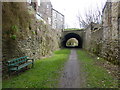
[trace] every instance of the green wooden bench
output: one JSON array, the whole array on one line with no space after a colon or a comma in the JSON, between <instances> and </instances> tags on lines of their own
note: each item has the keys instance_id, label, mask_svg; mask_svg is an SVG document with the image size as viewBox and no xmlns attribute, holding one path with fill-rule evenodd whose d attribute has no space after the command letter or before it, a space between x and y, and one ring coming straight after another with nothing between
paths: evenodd
<instances>
[{"instance_id":1,"label":"green wooden bench","mask_svg":"<svg viewBox=\"0 0 120 90\"><path fill-rule=\"evenodd\" d=\"M11 71L18 71L26 67L31 64L32 64L32 68L33 67L34 61L34 59L31 59L27 57L29 56L26 56L22 57L8 61L7 60L8 72L10 76Z\"/></svg>"}]
</instances>

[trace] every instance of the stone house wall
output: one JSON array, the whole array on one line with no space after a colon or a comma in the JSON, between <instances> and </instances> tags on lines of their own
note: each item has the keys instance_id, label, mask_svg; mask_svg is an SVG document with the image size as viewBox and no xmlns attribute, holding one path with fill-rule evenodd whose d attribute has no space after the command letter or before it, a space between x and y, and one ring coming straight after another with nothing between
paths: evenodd
<instances>
[{"instance_id":1,"label":"stone house wall","mask_svg":"<svg viewBox=\"0 0 120 90\"><path fill-rule=\"evenodd\" d=\"M114 63L120 59L119 54L120 56L120 42L119 44L120 40L120 18L119 20L120 16L120 2L107 2L103 10L102 21L102 25L96 24L92 24L92 27L90 24L88 28L86 28L84 36L85 40L84 41L84 47L85 49L90 51L101 57L102 57Z\"/></svg>"},{"instance_id":2,"label":"stone house wall","mask_svg":"<svg viewBox=\"0 0 120 90\"><path fill-rule=\"evenodd\" d=\"M120 2L107 2L104 10L103 11L103 39L102 52L102 56L108 60L111 61L118 60L119 55L118 50L119 49L118 40L119 38L118 37L119 33L118 35L119 26L118 23L119 25L118 20L119 8Z\"/></svg>"}]
</instances>

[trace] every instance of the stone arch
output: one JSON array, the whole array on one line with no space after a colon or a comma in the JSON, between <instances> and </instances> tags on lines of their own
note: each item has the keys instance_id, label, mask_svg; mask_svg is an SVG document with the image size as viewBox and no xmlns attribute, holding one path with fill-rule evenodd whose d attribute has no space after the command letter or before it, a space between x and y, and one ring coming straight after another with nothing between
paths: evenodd
<instances>
[{"instance_id":1,"label":"stone arch","mask_svg":"<svg viewBox=\"0 0 120 90\"><path fill-rule=\"evenodd\" d=\"M66 43L70 38L76 38L78 41L78 46L75 48L82 48L83 41L81 37L81 36L75 33L69 33L67 34L63 37L62 46L67 48Z\"/></svg>"}]
</instances>

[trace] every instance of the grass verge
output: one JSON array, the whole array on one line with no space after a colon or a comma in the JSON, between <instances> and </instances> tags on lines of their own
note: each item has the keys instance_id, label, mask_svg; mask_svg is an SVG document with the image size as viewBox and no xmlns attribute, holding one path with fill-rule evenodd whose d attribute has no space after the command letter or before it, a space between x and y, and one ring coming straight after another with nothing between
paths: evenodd
<instances>
[{"instance_id":1,"label":"grass verge","mask_svg":"<svg viewBox=\"0 0 120 90\"><path fill-rule=\"evenodd\" d=\"M97 65L96 62L97 62L95 58L91 57L92 56L85 51L83 50L79 50L77 51L78 55L78 56L82 64L83 69L83 73L84 71L86 75L85 74L86 78L86 87L89 88L118 88L118 80L117 80L106 71L106 69L101 66ZM103 59L98 59L101 60Z\"/></svg>"},{"instance_id":2,"label":"grass verge","mask_svg":"<svg viewBox=\"0 0 120 90\"><path fill-rule=\"evenodd\" d=\"M60 75L60 71L68 57L70 52L70 50L66 49L61 49L63 50L56 51L54 52L54 56L50 57L51 58L47 58L40 60L36 60L34 64L34 68L30 68L32 69L26 71L23 73L20 74L22 75L15 76L11 78L8 80L3 80L3 88L53 88L57 87L57 86L59 79Z\"/></svg>"}]
</instances>

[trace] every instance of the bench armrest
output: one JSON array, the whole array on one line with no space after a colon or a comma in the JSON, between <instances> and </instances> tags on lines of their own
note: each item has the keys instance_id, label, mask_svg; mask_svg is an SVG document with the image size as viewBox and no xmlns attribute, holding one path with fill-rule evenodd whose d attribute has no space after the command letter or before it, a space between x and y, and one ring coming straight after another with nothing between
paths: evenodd
<instances>
[{"instance_id":1,"label":"bench armrest","mask_svg":"<svg viewBox=\"0 0 120 90\"><path fill-rule=\"evenodd\" d=\"M34 59L27 58L29 59L26 60L32 60L32 68L34 65Z\"/></svg>"},{"instance_id":2,"label":"bench armrest","mask_svg":"<svg viewBox=\"0 0 120 90\"><path fill-rule=\"evenodd\" d=\"M29 59L26 60L32 60L33 63L34 61L34 59L27 58Z\"/></svg>"}]
</instances>

